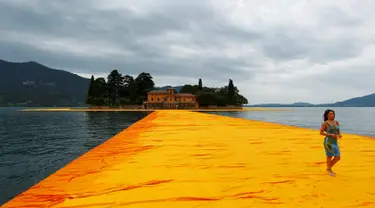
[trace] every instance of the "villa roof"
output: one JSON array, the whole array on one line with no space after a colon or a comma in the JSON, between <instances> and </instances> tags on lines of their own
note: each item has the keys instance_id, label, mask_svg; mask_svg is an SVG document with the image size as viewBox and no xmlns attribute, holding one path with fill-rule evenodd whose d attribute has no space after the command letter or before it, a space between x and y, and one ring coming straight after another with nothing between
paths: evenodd
<instances>
[{"instance_id":1,"label":"villa roof","mask_svg":"<svg viewBox=\"0 0 375 208\"><path fill-rule=\"evenodd\" d=\"M147 93L149 94L169 94L168 91L164 90L153 90L149 92ZM190 93L177 93L175 94L174 95L174 96L179 97L196 96Z\"/></svg>"},{"instance_id":2,"label":"villa roof","mask_svg":"<svg viewBox=\"0 0 375 208\"><path fill-rule=\"evenodd\" d=\"M153 90L149 92L147 93L149 94L169 94L168 91L164 90Z\"/></svg>"},{"instance_id":3,"label":"villa roof","mask_svg":"<svg viewBox=\"0 0 375 208\"><path fill-rule=\"evenodd\" d=\"M196 96L190 93L178 93L174 95L177 96Z\"/></svg>"}]
</instances>

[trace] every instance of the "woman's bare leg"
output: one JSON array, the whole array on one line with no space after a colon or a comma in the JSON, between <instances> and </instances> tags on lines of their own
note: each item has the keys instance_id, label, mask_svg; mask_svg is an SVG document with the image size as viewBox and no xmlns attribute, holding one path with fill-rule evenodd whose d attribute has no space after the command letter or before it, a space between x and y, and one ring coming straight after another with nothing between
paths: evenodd
<instances>
[{"instance_id":1,"label":"woman's bare leg","mask_svg":"<svg viewBox=\"0 0 375 208\"><path fill-rule=\"evenodd\" d=\"M326 168L327 172L331 175L329 176L334 176L335 174L332 170L332 165L333 167L332 163L333 159L332 160L332 156L327 156L326 160L327 166L327 170Z\"/></svg>"},{"instance_id":2,"label":"woman's bare leg","mask_svg":"<svg viewBox=\"0 0 375 208\"><path fill-rule=\"evenodd\" d=\"M331 161L331 168L341 159L340 156L335 156Z\"/></svg>"},{"instance_id":3,"label":"woman's bare leg","mask_svg":"<svg viewBox=\"0 0 375 208\"><path fill-rule=\"evenodd\" d=\"M331 163L332 159L332 156L327 156L326 161L327 167L327 171L331 171L332 165L332 161Z\"/></svg>"}]
</instances>

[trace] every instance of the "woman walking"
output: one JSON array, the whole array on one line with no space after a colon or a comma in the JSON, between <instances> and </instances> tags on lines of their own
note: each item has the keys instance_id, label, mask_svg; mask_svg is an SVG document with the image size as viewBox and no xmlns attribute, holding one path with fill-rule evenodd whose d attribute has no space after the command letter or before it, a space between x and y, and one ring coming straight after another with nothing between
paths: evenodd
<instances>
[{"instance_id":1,"label":"woman walking","mask_svg":"<svg viewBox=\"0 0 375 208\"><path fill-rule=\"evenodd\" d=\"M337 140L342 137L340 132L339 123L339 122L335 120L335 113L333 110L329 109L324 112L324 122L322 123L320 131L320 135L326 136L325 137L324 142L324 146L326 155L326 159L327 169L326 169L331 176L335 176L335 174L332 170L332 168L340 159L340 151Z\"/></svg>"}]
</instances>

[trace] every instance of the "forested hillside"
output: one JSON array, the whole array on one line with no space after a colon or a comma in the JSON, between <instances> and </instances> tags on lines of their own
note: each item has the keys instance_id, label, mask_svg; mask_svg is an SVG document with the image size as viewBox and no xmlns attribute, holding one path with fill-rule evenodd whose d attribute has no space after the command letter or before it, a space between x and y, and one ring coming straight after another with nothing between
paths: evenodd
<instances>
[{"instance_id":1,"label":"forested hillside","mask_svg":"<svg viewBox=\"0 0 375 208\"><path fill-rule=\"evenodd\" d=\"M83 105L85 100L86 95L90 80L69 72L61 70L52 69L35 62L16 63L0 60L0 106L72 106Z\"/></svg>"}]
</instances>

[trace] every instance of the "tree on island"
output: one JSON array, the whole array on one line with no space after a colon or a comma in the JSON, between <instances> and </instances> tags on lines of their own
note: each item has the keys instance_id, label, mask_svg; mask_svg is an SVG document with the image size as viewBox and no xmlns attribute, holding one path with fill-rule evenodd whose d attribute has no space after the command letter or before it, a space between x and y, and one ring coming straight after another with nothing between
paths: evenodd
<instances>
[{"instance_id":1,"label":"tree on island","mask_svg":"<svg viewBox=\"0 0 375 208\"><path fill-rule=\"evenodd\" d=\"M86 100L86 104L90 105L99 106L107 106L114 107L122 105L127 105L142 104L146 97L148 92L154 88L155 84L154 84L152 76L148 73L143 72L136 77L135 79L129 75L124 76L115 69L111 71L107 78L107 82L101 77L94 80L96 81L91 81L88 92L88 97Z\"/></svg>"},{"instance_id":2,"label":"tree on island","mask_svg":"<svg viewBox=\"0 0 375 208\"><path fill-rule=\"evenodd\" d=\"M133 77L129 75L125 75L124 77L123 75L123 84L122 88L121 88L119 93L120 99L120 104L123 105L131 104L131 100L132 95L134 97L132 93L131 94L132 90L131 89L135 86L134 83L135 82Z\"/></svg>"},{"instance_id":3,"label":"tree on island","mask_svg":"<svg viewBox=\"0 0 375 208\"><path fill-rule=\"evenodd\" d=\"M229 78L228 91L227 96L228 102L229 104L234 105L236 104L236 101L234 99L235 93L233 81L230 79Z\"/></svg>"},{"instance_id":4,"label":"tree on island","mask_svg":"<svg viewBox=\"0 0 375 208\"><path fill-rule=\"evenodd\" d=\"M95 79L93 86L89 86L89 88L92 87L92 91L91 102L86 104L101 106L106 105L108 105L107 99L108 95L107 91L107 87L105 79L100 77L100 78Z\"/></svg>"},{"instance_id":5,"label":"tree on island","mask_svg":"<svg viewBox=\"0 0 375 208\"><path fill-rule=\"evenodd\" d=\"M91 103L93 98L94 89L93 89L95 81L94 76L91 76L89 87L86 100L86 103Z\"/></svg>"},{"instance_id":6,"label":"tree on island","mask_svg":"<svg viewBox=\"0 0 375 208\"><path fill-rule=\"evenodd\" d=\"M109 96L108 98L109 106L118 106L120 103L119 93L123 87L124 83L123 84L124 77L117 71L119 70L114 70L108 75L107 80L107 91Z\"/></svg>"},{"instance_id":7,"label":"tree on island","mask_svg":"<svg viewBox=\"0 0 375 208\"><path fill-rule=\"evenodd\" d=\"M180 92L185 93L190 93L196 95L200 106L204 106L215 105L219 106L234 105L239 105L248 104L248 100L243 96L240 94L238 88L233 84L233 80L230 79L228 85L220 88L214 88L206 87L202 86L201 91L200 88L199 83L202 83L201 78L198 83L198 85L185 85L181 88Z\"/></svg>"},{"instance_id":8,"label":"tree on island","mask_svg":"<svg viewBox=\"0 0 375 208\"><path fill-rule=\"evenodd\" d=\"M118 70L114 69L109 74L107 77L107 81L102 77L101 77L95 79L93 75L90 80L90 85L87 93L86 104L94 106L103 106L114 107L128 105L141 105L147 98L147 93L150 91L155 89L155 84L150 73L142 72L135 79L130 75L122 75ZM200 106L205 106L214 105L218 106L235 105L240 105L248 103L247 99L240 94L238 88L234 85L232 80L230 79L228 85L220 88L212 88L203 86L201 78L200 80L199 78L198 85L185 85L180 89L180 93L190 93L196 95Z\"/></svg>"}]
</instances>

